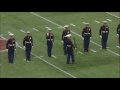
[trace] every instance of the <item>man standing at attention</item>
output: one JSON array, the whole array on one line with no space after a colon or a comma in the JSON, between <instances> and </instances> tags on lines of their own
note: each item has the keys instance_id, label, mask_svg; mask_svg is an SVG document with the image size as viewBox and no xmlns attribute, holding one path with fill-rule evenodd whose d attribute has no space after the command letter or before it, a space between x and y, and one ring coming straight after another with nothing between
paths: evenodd
<instances>
[{"instance_id":1,"label":"man standing at attention","mask_svg":"<svg viewBox=\"0 0 120 90\"><path fill-rule=\"evenodd\" d=\"M89 28L89 23L86 23L86 25L83 29L82 34L83 40L84 52L88 52L89 45L91 36L93 35L91 35L92 33L90 26Z\"/></svg>"},{"instance_id":2,"label":"man standing at attention","mask_svg":"<svg viewBox=\"0 0 120 90\"><path fill-rule=\"evenodd\" d=\"M16 49L16 42L14 36L13 38L14 34L9 34L10 38L10 40L9 38L6 45L6 49L8 52L8 57L9 63L15 64L14 61L14 53Z\"/></svg>"},{"instance_id":3,"label":"man standing at attention","mask_svg":"<svg viewBox=\"0 0 120 90\"><path fill-rule=\"evenodd\" d=\"M33 40L32 35L31 37L29 30L27 33L27 36L24 37L23 44L25 50L26 60L28 63L30 61L31 57L31 51L33 47Z\"/></svg>"},{"instance_id":4,"label":"man standing at attention","mask_svg":"<svg viewBox=\"0 0 120 90\"><path fill-rule=\"evenodd\" d=\"M109 28L107 24L107 21L103 21L103 24L100 28L99 33L101 40L102 45L102 49L106 49L107 45L107 43L109 32Z\"/></svg>"},{"instance_id":5,"label":"man standing at attention","mask_svg":"<svg viewBox=\"0 0 120 90\"><path fill-rule=\"evenodd\" d=\"M47 52L49 57L51 57L52 53L52 49L54 42L54 36L52 32L52 28L51 30L49 27L48 32L46 35L47 45Z\"/></svg>"}]
</instances>

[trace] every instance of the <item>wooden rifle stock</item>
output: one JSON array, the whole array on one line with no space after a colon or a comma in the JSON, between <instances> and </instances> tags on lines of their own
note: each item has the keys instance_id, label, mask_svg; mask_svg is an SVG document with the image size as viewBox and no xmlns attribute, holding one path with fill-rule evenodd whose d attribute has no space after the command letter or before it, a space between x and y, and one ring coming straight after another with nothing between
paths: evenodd
<instances>
[{"instance_id":1,"label":"wooden rifle stock","mask_svg":"<svg viewBox=\"0 0 120 90\"><path fill-rule=\"evenodd\" d=\"M74 43L74 48L77 48L77 43L76 45L75 37L73 37Z\"/></svg>"}]
</instances>

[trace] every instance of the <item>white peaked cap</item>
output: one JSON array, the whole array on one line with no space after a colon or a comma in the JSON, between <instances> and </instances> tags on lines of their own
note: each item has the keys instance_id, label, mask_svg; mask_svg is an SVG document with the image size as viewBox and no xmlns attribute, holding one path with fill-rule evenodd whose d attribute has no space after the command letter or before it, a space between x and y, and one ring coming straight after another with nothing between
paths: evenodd
<instances>
[{"instance_id":1,"label":"white peaked cap","mask_svg":"<svg viewBox=\"0 0 120 90\"><path fill-rule=\"evenodd\" d=\"M64 27L69 27L69 25L65 25Z\"/></svg>"},{"instance_id":2,"label":"white peaked cap","mask_svg":"<svg viewBox=\"0 0 120 90\"><path fill-rule=\"evenodd\" d=\"M87 25L89 25L89 23L84 23Z\"/></svg>"},{"instance_id":3,"label":"white peaked cap","mask_svg":"<svg viewBox=\"0 0 120 90\"><path fill-rule=\"evenodd\" d=\"M48 32L49 31L53 29L48 28Z\"/></svg>"},{"instance_id":4,"label":"white peaked cap","mask_svg":"<svg viewBox=\"0 0 120 90\"><path fill-rule=\"evenodd\" d=\"M9 36L14 36L14 34L10 33Z\"/></svg>"},{"instance_id":5,"label":"white peaked cap","mask_svg":"<svg viewBox=\"0 0 120 90\"><path fill-rule=\"evenodd\" d=\"M27 31L27 33L30 33L30 31Z\"/></svg>"},{"instance_id":6,"label":"white peaked cap","mask_svg":"<svg viewBox=\"0 0 120 90\"><path fill-rule=\"evenodd\" d=\"M103 21L103 23L107 23L107 21Z\"/></svg>"}]
</instances>

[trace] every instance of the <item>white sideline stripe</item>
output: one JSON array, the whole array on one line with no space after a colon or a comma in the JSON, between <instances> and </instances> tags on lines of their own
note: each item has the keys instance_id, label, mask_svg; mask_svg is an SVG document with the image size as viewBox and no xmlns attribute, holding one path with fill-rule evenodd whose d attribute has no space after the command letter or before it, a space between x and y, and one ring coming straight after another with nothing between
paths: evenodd
<instances>
[{"instance_id":1,"label":"white sideline stripe","mask_svg":"<svg viewBox=\"0 0 120 90\"><path fill-rule=\"evenodd\" d=\"M95 50L91 49L92 52L97 52Z\"/></svg>"},{"instance_id":2,"label":"white sideline stripe","mask_svg":"<svg viewBox=\"0 0 120 90\"><path fill-rule=\"evenodd\" d=\"M78 51L78 53L83 54L82 52Z\"/></svg>"},{"instance_id":3,"label":"white sideline stripe","mask_svg":"<svg viewBox=\"0 0 120 90\"><path fill-rule=\"evenodd\" d=\"M58 26L61 26L57 24L41 16L33 12L29 12L39 17L44 19L45 20L54 24Z\"/></svg>"},{"instance_id":4,"label":"white sideline stripe","mask_svg":"<svg viewBox=\"0 0 120 90\"><path fill-rule=\"evenodd\" d=\"M106 12L106 13L111 15L117 18L120 18L120 17L108 12Z\"/></svg>"},{"instance_id":5,"label":"white sideline stripe","mask_svg":"<svg viewBox=\"0 0 120 90\"><path fill-rule=\"evenodd\" d=\"M49 20L35 13L31 12L33 14L49 22L53 24L59 26L57 27L62 27L62 26ZM102 46L90 40L90 42L95 44L96 45L100 47L102 47ZM83 37L82 36L72 31L70 31L76 35L78 35L79 37ZM120 56L120 55L114 52L113 54L118 55L116 56ZM110 52L112 53L114 51L111 52L111 49L110 51L108 50ZM84 23L85 23L85 22L84 21Z\"/></svg>"},{"instance_id":6,"label":"white sideline stripe","mask_svg":"<svg viewBox=\"0 0 120 90\"><path fill-rule=\"evenodd\" d=\"M1 34L0 37L1 37L0 40L7 40L7 39L3 37L3 34ZM1 38L2 38L3 39L1 39Z\"/></svg>"},{"instance_id":7,"label":"white sideline stripe","mask_svg":"<svg viewBox=\"0 0 120 90\"><path fill-rule=\"evenodd\" d=\"M20 29L21 32L26 33L25 31L21 30Z\"/></svg>"},{"instance_id":8,"label":"white sideline stripe","mask_svg":"<svg viewBox=\"0 0 120 90\"><path fill-rule=\"evenodd\" d=\"M120 56L120 55L108 49L107 50L112 53L118 55L116 56Z\"/></svg>"},{"instance_id":9,"label":"white sideline stripe","mask_svg":"<svg viewBox=\"0 0 120 90\"><path fill-rule=\"evenodd\" d=\"M74 24L69 24L72 26L77 26Z\"/></svg>"},{"instance_id":10,"label":"white sideline stripe","mask_svg":"<svg viewBox=\"0 0 120 90\"><path fill-rule=\"evenodd\" d=\"M41 58L44 56L37 56ZM36 58L35 56L34 58Z\"/></svg>"},{"instance_id":11,"label":"white sideline stripe","mask_svg":"<svg viewBox=\"0 0 120 90\"><path fill-rule=\"evenodd\" d=\"M111 22L113 20L107 19L105 19Z\"/></svg>"},{"instance_id":12,"label":"white sideline stripe","mask_svg":"<svg viewBox=\"0 0 120 90\"><path fill-rule=\"evenodd\" d=\"M0 36L2 39L7 40L7 39L2 36Z\"/></svg>"},{"instance_id":13,"label":"white sideline stripe","mask_svg":"<svg viewBox=\"0 0 120 90\"><path fill-rule=\"evenodd\" d=\"M120 48L120 46L115 46L118 48Z\"/></svg>"},{"instance_id":14,"label":"white sideline stripe","mask_svg":"<svg viewBox=\"0 0 120 90\"><path fill-rule=\"evenodd\" d=\"M82 36L72 31L70 32L75 33L73 34L77 35L82 38Z\"/></svg>"},{"instance_id":15,"label":"white sideline stripe","mask_svg":"<svg viewBox=\"0 0 120 90\"><path fill-rule=\"evenodd\" d=\"M33 53L31 53L32 55L43 61L51 66L52 66L57 69L66 74L72 77L73 78L78 78L73 75L67 72L56 66L52 64L44 59L41 58ZM18 47L22 49L23 50L25 49L23 48L22 47L18 45ZM2 38L4 38L3 36Z\"/></svg>"},{"instance_id":16,"label":"white sideline stripe","mask_svg":"<svg viewBox=\"0 0 120 90\"><path fill-rule=\"evenodd\" d=\"M33 30L38 31L40 31L35 28L33 28Z\"/></svg>"},{"instance_id":17,"label":"white sideline stripe","mask_svg":"<svg viewBox=\"0 0 120 90\"><path fill-rule=\"evenodd\" d=\"M7 50L3 50L1 51L0 52L5 52Z\"/></svg>"},{"instance_id":18,"label":"white sideline stripe","mask_svg":"<svg viewBox=\"0 0 120 90\"><path fill-rule=\"evenodd\" d=\"M95 20L95 22L100 23L99 21Z\"/></svg>"},{"instance_id":19,"label":"white sideline stripe","mask_svg":"<svg viewBox=\"0 0 120 90\"><path fill-rule=\"evenodd\" d=\"M53 58L56 58L56 56L52 55Z\"/></svg>"}]
</instances>

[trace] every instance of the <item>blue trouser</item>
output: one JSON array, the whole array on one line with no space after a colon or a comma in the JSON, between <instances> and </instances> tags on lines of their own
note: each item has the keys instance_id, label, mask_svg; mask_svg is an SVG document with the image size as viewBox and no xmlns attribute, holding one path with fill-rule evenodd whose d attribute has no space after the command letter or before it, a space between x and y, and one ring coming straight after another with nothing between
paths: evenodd
<instances>
[{"instance_id":1,"label":"blue trouser","mask_svg":"<svg viewBox=\"0 0 120 90\"><path fill-rule=\"evenodd\" d=\"M66 50L67 45L67 41L65 39L63 44L64 54L67 54L67 48Z\"/></svg>"},{"instance_id":2,"label":"blue trouser","mask_svg":"<svg viewBox=\"0 0 120 90\"><path fill-rule=\"evenodd\" d=\"M48 49L47 50L48 56L51 57L52 49L52 45L47 45Z\"/></svg>"},{"instance_id":3,"label":"blue trouser","mask_svg":"<svg viewBox=\"0 0 120 90\"><path fill-rule=\"evenodd\" d=\"M106 49L107 45L107 42L108 36L102 36L102 48L105 49Z\"/></svg>"},{"instance_id":4,"label":"blue trouser","mask_svg":"<svg viewBox=\"0 0 120 90\"><path fill-rule=\"evenodd\" d=\"M27 48L27 46L25 50L26 54L26 60L30 60L31 54L31 50L32 48L31 47Z\"/></svg>"},{"instance_id":5,"label":"blue trouser","mask_svg":"<svg viewBox=\"0 0 120 90\"><path fill-rule=\"evenodd\" d=\"M14 50L12 49L8 49L8 55L9 63L14 63Z\"/></svg>"},{"instance_id":6,"label":"blue trouser","mask_svg":"<svg viewBox=\"0 0 120 90\"><path fill-rule=\"evenodd\" d=\"M89 46L90 38L84 38L84 50L88 51Z\"/></svg>"},{"instance_id":7,"label":"blue trouser","mask_svg":"<svg viewBox=\"0 0 120 90\"><path fill-rule=\"evenodd\" d=\"M67 51L67 64L71 63L70 62L70 55L72 59L72 63L74 63L75 62L74 57L74 52L72 51Z\"/></svg>"}]
</instances>

